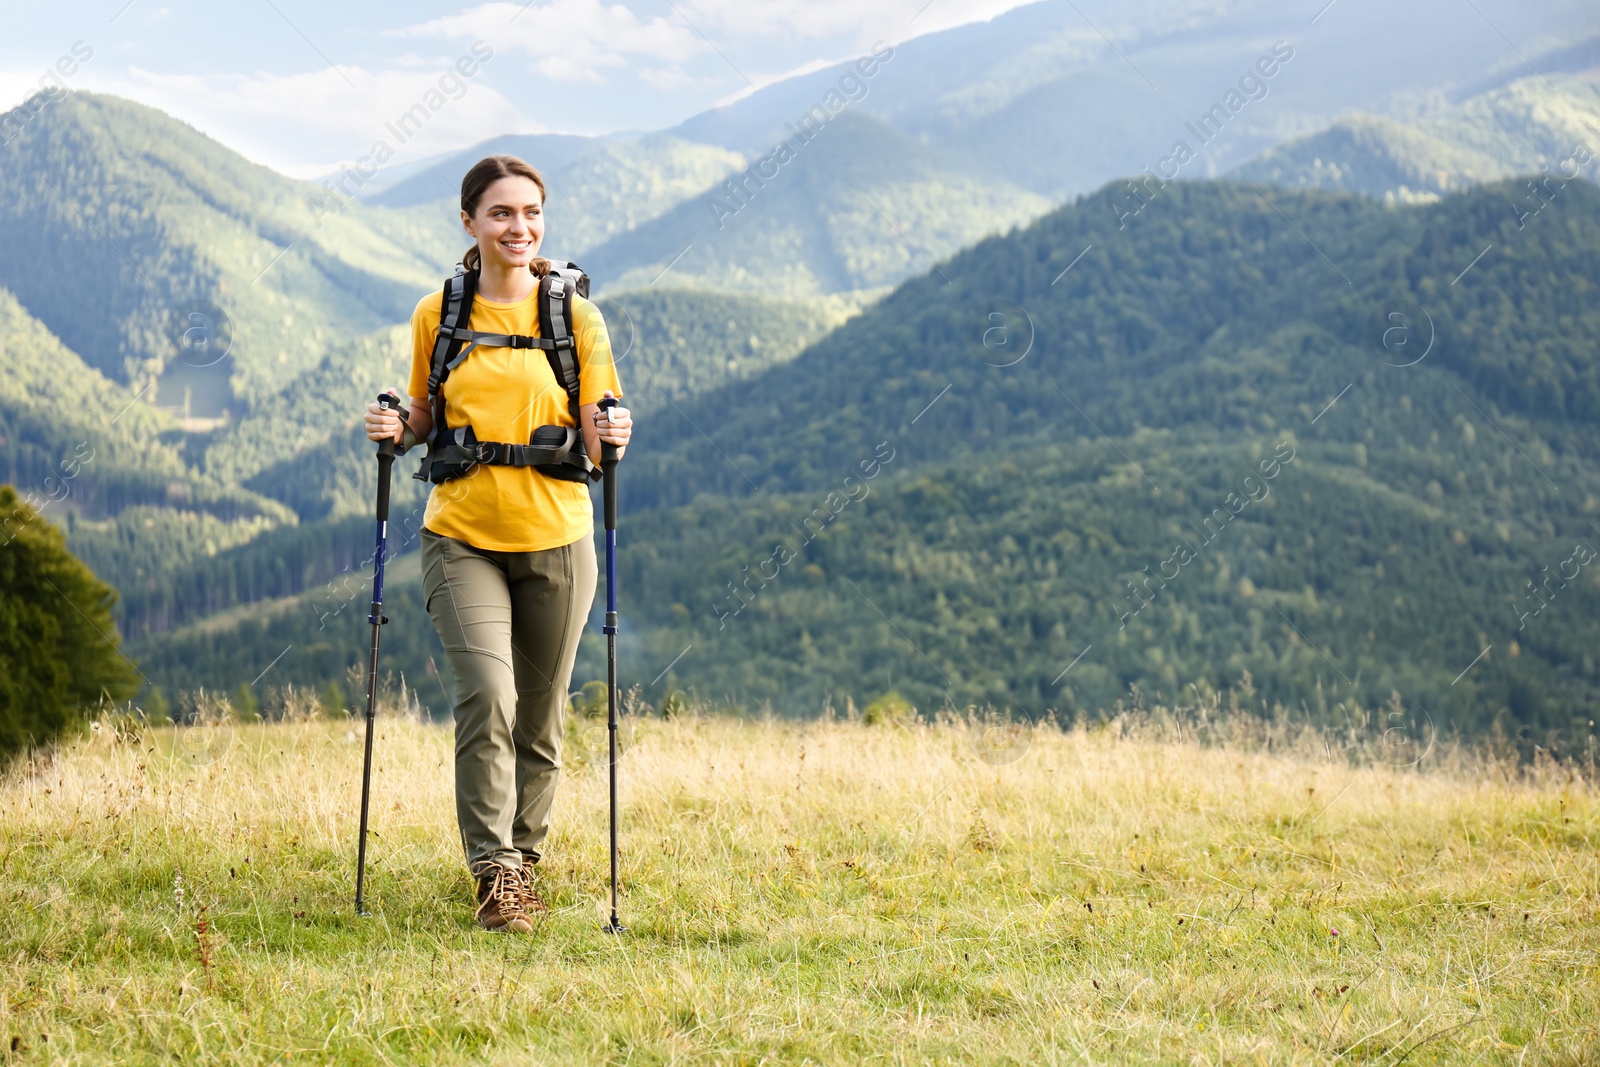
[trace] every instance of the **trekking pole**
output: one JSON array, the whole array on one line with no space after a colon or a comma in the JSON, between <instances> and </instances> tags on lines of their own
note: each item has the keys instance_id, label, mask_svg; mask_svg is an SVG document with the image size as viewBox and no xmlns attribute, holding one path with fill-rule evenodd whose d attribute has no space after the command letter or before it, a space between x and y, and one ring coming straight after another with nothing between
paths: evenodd
<instances>
[{"instance_id":1,"label":"trekking pole","mask_svg":"<svg viewBox=\"0 0 1600 1067\"><path fill-rule=\"evenodd\" d=\"M365 748L360 811L360 824L355 895L355 907L358 915L367 915L364 905L364 874L368 825L377 678L381 625L388 621L382 612L383 582L391 471L394 458L394 440L386 439L379 442L377 451L378 473L376 507L376 540L372 602L369 617L371 636L365 719ZM399 410L400 399L392 393L383 393L377 399L382 410Z\"/></svg>"},{"instance_id":2,"label":"trekking pole","mask_svg":"<svg viewBox=\"0 0 1600 1067\"><path fill-rule=\"evenodd\" d=\"M619 935L625 930L618 917L618 689L616 663L617 610L615 556L616 532L616 471L618 463L617 446L602 441L603 502L606 543L606 574L607 608L603 630L607 637L607 658L610 837L610 918L604 930ZM610 421L609 410L619 402L607 396L598 402Z\"/></svg>"}]
</instances>

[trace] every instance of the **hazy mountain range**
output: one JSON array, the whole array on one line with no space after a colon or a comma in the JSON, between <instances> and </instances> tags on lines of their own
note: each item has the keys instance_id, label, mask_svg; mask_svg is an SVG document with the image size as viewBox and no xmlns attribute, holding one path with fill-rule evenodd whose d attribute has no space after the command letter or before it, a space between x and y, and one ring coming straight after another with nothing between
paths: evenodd
<instances>
[{"instance_id":1,"label":"hazy mountain range","mask_svg":"<svg viewBox=\"0 0 1600 1067\"><path fill-rule=\"evenodd\" d=\"M1542 76L1522 79L1409 123L1367 114L1345 117L1326 130L1278 147L1231 172L1235 176L1277 185L1355 192L1394 202L1434 199L1448 192L1515 175L1571 177L1581 172L1559 166L1584 150L1600 151L1600 79L1567 75L1548 80Z\"/></svg>"},{"instance_id":2,"label":"hazy mountain range","mask_svg":"<svg viewBox=\"0 0 1600 1067\"><path fill-rule=\"evenodd\" d=\"M1198 154L1183 176L1214 177L1285 141L1316 133L1353 112L1411 121L1531 76L1553 79L1600 68L1600 15L1589 4L1568 0L1515 9L1515 23L1502 23L1451 0L1410 0L1400 3L1281 4L1260 0L1135 0L1089 18L1072 0L1042 0L991 19L927 35L763 88L733 104L699 114L665 133L692 143L721 146L752 159L766 156L778 141L795 142L804 117L839 108L869 115L926 145L953 171L975 171L1058 201L1157 164L1182 139ZM449 195L472 158L511 141L505 138L446 159L378 197L383 204L410 205ZM538 165L564 169L581 150L568 139L540 137L514 141ZM1226 114L1221 134L1203 142L1186 128L1220 103ZM1511 50L1497 26L1539 44ZM1264 69L1256 65L1276 48L1281 57ZM628 139L614 136L593 143L615 147Z\"/></svg>"}]
</instances>

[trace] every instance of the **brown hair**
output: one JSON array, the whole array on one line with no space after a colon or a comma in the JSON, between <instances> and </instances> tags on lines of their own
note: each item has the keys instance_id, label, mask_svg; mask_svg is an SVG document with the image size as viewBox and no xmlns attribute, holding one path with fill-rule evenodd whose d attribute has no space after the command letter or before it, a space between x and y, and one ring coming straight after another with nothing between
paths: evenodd
<instances>
[{"instance_id":1,"label":"brown hair","mask_svg":"<svg viewBox=\"0 0 1600 1067\"><path fill-rule=\"evenodd\" d=\"M507 155L494 155L482 159L469 170L462 180L460 198L460 209L470 217L475 217L479 202L486 190L498 180L508 177L522 177L531 180L538 188L543 202L546 195L545 183L538 171L519 157ZM480 270L481 258L478 247L475 243L462 257L462 264L469 270ZM551 263L547 258L536 257L530 261L529 269L535 276L542 277L551 271Z\"/></svg>"}]
</instances>

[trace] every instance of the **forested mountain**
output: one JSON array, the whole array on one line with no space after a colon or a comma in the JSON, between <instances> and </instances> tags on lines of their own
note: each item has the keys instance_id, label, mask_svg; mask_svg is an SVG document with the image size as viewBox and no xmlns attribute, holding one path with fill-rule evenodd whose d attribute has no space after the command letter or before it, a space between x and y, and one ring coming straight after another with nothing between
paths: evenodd
<instances>
[{"instance_id":1,"label":"forested mountain","mask_svg":"<svg viewBox=\"0 0 1600 1067\"><path fill-rule=\"evenodd\" d=\"M162 439L178 430L172 418L139 404L124 412L130 396L88 366L41 323L28 314L9 291L0 288L0 350L7 372L0 376L0 434L4 439L1 480L25 487L43 484L45 479L61 473L57 464L83 444L82 455L94 454L94 460L84 468L78 492L80 502L115 492L114 485L136 495L135 484L158 488L164 496L167 482L187 474L180 449Z\"/></svg>"},{"instance_id":2,"label":"forested mountain","mask_svg":"<svg viewBox=\"0 0 1600 1067\"><path fill-rule=\"evenodd\" d=\"M1442 335L1418 377L1446 367L1498 407L1557 420L1549 429L1579 445L1585 436L1567 421L1600 417L1600 370L1588 342L1600 312L1583 301L1600 276L1600 221L1593 212L1600 189L1574 180L1558 190L1543 213L1523 221L1505 207L1515 185L1490 185L1417 210L1396 211L1358 197L1277 193L1271 201L1245 184L1180 182L1142 186L1142 199L1121 182L1055 212L1023 231L986 240L906 284L806 353L737 390L708 391L682 407L686 418L657 427L651 450L632 468L637 503L654 507L687 502L702 494L737 495L756 489L799 489L869 453L879 427L909 421L946 383L972 403L930 410L921 423L939 426L925 447L943 456L1017 440L1020 416L1059 415L1061 397L1046 381L1109 402L1096 424L1116 437L1154 426L1220 428L1248 425L1196 388L1209 384L1200 369L1245 382L1254 371L1229 370L1230 353L1252 352L1263 337L1297 324L1315 325L1334 338L1359 343L1369 312L1387 299L1411 299L1424 306ZM700 436L689 422L722 410L727 453L741 469L699 461ZM758 429L781 418L805 436L776 441ZM1029 355L1008 375L993 372L1021 344ZM1183 388L1159 389L1162 374L1182 374Z\"/></svg>"},{"instance_id":3,"label":"forested mountain","mask_svg":"<svg viewBox=\"0 0 1600 1067\"><path fill-rule=\"evenodd\" d=\"M1096 713L1121 697L1243 685L1320 720L1405 714L1411 727L1477 733L1495 724L1545 745L1580 744L1595 693L1600 491L1600 377L1590 343L1600 325L1600 189L1575 181L1521 229L1503 207L1513 187L1496 185L1408 209L1317 193L1261 194L1226 182L1147 187L1143 206L1120 183L944 261L788 360L744 380L698 391L642 420L623 483L624 674L656 698L674 685L799 713L896 688L926 709L984 701L1020 713ZM300 597L146 643L147 665L184 684L236 684L240 664L272 661L278 679L328 678L361 655L363 581L355 567ZM395 668L421 678L432 646L418 591L402 579L395 592ZM575 684L601 668L591 636Z\"/></svg>"},{"instance_id":4,"label":"forested mountain","mask_svg":"<svg viewBox=\"0 0 1600 1067\"><path fill-rule=\"evenodd\" d=\"M321 187L292 181L245 159L159 111L113 97L72 92L21 125L0 166L0 278L29 310L87 362L113 380L143 387L178 359L178 338L190 325L186 310L198 302L213 305L231 320L231 352L225 357L237 408L315 363L326 345L405 318L419 291L435 283L460 250L447 220L423 211L394 211L329 200ZM158 404L182 399L157 395Z\"/></svg>"},{"instance_id":5,"label":"forested mountain","mask_svg":"<svg viewBox=\"0 0 1600 1067\"><path fill-rule=\"evenodd\" d=\"M1592 181L1600 175L1600 165L1582 165L1573 154L1600 152L1600 85L1588 78L1527 78L1470 99L1457 106L1408 122L1368 115L1348 116L1322 132L1286 143L1236 169L1235 175L1259 183L1360 193L1394 202L1425 200L1472 185L1522 174L1539 175L1546 169L1569 178L1578 173Z\"/></svg>"},{"instance_id":6,"label":"forested mountain","mask_svg":"<svg viewBox=\"0 0 1600 1067\"><path fill-rule=\"evenodd\" d=\"M1600 190L1576 181L1522 230L1504 206L1510 187L1496 186L1400 212L1356 199L1284 194L1272 206L1247 187L1180 183L1139 204L1116 186L956 257L907 285L793 361L728 395L702 394L657 428L629 471L632 523L623 581L642 594L646 626L633 670L650 678L692 644L674 673L711 691L765 696L781 706L817 706L831 677L842 690L874 677L928 704L989 700L1031 710L1103 707L1134 683L1147 693L1197 681L1220 688L1248 669L1262 690L1292 706L1356 698L1370 710L1392 691L1463 729L1480 730L1498 716L1575 739L1594 691L1595 579L1583 572L1600 491L1593 423L1600 414L1600 374L1593 357L1600 258ZM712 458L698 429L721 415Z\"/></svg>"},{"instance_id":7,"label":"forested mountain","mask_svg":"<svg viewBox=\"0 0 1600 1067\"><path fill-rule=\"evenodd\" d=\"M926 269L939 258L984 236L1026 221L1050 207L1045 198L972 171L869 116L845 110L808 135L796 135L727 182L586 253L586 266L610 291L649 287L662 278L673 284L792 297L807 297L883 287Z\"/></svg>"}]
</instances>

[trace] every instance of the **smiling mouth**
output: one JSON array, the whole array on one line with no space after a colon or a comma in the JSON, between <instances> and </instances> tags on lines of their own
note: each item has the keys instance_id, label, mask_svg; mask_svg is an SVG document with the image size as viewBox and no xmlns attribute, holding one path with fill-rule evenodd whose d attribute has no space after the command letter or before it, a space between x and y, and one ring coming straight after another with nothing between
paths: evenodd
<instances>
[{"instance_id":1,"label":"smiling mouth","mask_svg":"<svg viewBox=\"0 0 1600 1067\"><path fill-rule=\"evenodd\" d=\"M503 240L499 243L504 247L513 252L521 252L526 251L531 247L532 241L525 239L519 241L507 240Z\"/></svg>"}]
</instances>

